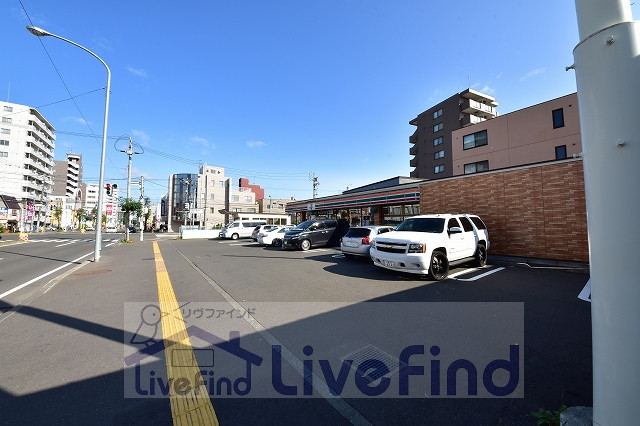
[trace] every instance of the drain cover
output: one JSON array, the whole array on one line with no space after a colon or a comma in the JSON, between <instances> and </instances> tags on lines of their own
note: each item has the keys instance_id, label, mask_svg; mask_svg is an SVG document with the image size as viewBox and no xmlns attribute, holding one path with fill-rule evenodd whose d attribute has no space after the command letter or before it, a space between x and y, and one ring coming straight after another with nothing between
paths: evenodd
<instances>
[{"instance_id":1,"label":"drain cover","mask_svg":"<svg viewBox=\"0 0 640 426\"><path fill-rule=\"evenodd\" d=\"M389 371L388 376L395 374L402 367L406 366L406 364L401 362L396 358L377 347L371 344L367 344L361 348L354 351L338 359L343 362L346 360L353 360L352 367L353 371L359 369L363 371L366 371L372 363L373 360L381 361L388 367Z\"/></svg>"}]
</instances>

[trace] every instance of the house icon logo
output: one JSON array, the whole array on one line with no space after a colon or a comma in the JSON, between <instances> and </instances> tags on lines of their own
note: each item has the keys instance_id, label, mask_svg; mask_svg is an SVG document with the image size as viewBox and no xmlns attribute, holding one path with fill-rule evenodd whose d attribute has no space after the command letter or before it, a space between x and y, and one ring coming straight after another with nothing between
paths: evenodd
<instances>
[{"instance_id":1,"label":"house icon logo","mask_svg":"<svg viewBox=\"0 0 640 426\"><path fill-rule=\"evenodd\" d=\"M246 396L251 392L252 366L259 367L263 362L263 358L241 346L240 331L229 331L228 341L196 325L190 325L185 329L190 339L197 338L209 346L205 348L181 348L180 338L177 334L163 340L159 331L161 315L160 310L156 305L149 304L141 310L141 321L136 331L125 346L126 349L132 345L140 349L124 357L125 367L133 367L133 378L130 373L125 375L125 395L131 397L168 397L173 389L179 395L181 390L204 386L210 395ZM233 371L241 370L244 374L236 374L232 377L225 375L225 371L214 370L215 360L222 354L218 351L223 351L226 358L236 360L242 368ZM157 359L164 355L167 366L158 364ZM185 350L190 353L185 356Z\"/></svg>"}]
</instances>

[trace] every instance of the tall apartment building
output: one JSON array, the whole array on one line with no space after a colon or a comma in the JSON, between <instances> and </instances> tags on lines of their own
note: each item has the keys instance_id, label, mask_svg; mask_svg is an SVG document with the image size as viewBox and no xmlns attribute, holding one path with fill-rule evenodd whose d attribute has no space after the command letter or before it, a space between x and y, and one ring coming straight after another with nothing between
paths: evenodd
<instances>
[{"instance_id":1,"label":"tall apartment building","mask_svg":"<svg viewBox=\"0 0 640 426\"><path fill-rule=\"evenodd\" d=\"M493 97L472 89L468 89L460 93L456 94L425 111L409 122L417 128L408 140L411 144L410 153L413 157L410 161L410 165L413 169L410 174L411 177L434 179L449 177L454 174L452 156L452 142L451 135L453 131L497 116L496 108L498 104Z\"/></svg>"},{"instance_id":2,"label":"tall apartment building","mask_svg":"<svg viewBox=\"0 0 640 426\"><path fill-rule=\"evenodd\" d=\"M54 165L53 186L51 195L55 196L72 198L76 197L79 189L81 189L83 169L82 166L82 154L68 153L66 160L54 160Z\"/></svg>"},{"instance_id":3,"label":"tall apartment building","mask_svg":"<svg viewBox=\"0 0 640 426\"><path fill-rule=\"evenodd\" d=\"M24 105L5 102L0 102L1 115L0 132L0 167L1 185L0 193L12 196L21 201L39 203L45 202L51 190L53 178L54 153L55 143L54 127L34 108Z\"/></svg>"},{"instance_id":4,"label":"tall apartment building","mask_svg":"<svg viewBox=\"0 0 640 426\"><path fill-rule=\"evenodd\" d=\"M198 225L210 229L215 226L226 224L232 220L235 213L241 212L252 213L259 213L259 207L256 201L256 192L265 191L257 185L248 185L248 180L239 180L244 186L233 186L230 177L225 176L224 168L214 166L202 165L198 174L174 174L169 177L169 194L163 201L166 211L162 215L170 230L176 231L181 225Z\"/></svg>"}]
</instances>

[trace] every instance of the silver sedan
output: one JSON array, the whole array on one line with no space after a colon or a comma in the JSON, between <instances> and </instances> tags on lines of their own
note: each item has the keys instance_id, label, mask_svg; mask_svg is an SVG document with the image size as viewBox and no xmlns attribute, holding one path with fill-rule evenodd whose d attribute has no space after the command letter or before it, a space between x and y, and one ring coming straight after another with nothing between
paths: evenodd
<instances>
[{"instance_id":1,"label":"silver sedan","mask_svg":"<svg viewBox=\"0 0 640 426\"><path fill-rule=\"evenodd\" d=\"M377 235L391 231L395 228L391 226L375 226L361 226L351 227L344 237L341 239L340 244L341 250L346 258L351 258L355 256L369 257L370 243Z\"/></svg>"}]
</instances>

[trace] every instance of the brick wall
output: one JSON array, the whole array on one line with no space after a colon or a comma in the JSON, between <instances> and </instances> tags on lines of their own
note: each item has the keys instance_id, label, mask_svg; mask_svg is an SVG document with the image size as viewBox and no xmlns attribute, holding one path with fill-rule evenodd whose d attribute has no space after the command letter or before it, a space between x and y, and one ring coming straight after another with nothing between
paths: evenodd
<instances>
[{"instance_id":1,"label":"brick wall","mask_svg":"<svg viewBox=\"0 0 640 426\"><path fill-rule=\"evenodd\" d=\"M588 262L588 249L583 168L581 160L567 160L548 164L428 182L421 186L420 210L422 214L450 212L466 212L478 214L488 226L491 240L490 254L572 261Z\"/></svg>"}]
</instances>

